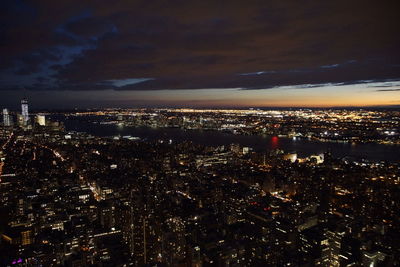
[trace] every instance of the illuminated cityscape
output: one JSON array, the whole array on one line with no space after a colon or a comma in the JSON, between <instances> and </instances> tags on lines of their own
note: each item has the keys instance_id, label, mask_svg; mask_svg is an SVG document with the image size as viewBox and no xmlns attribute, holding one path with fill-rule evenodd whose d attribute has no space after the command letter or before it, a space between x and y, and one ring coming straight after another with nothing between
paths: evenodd
<instances>
[{"instance_id":1,"label":"illuminated cityscape","mask_svg":"<svg viewBox=\"0 0 400 267\"><path fill-rule=\"evenodd\" d=\"M112 1L52 0L2 0L0 4L0 266L14 267L137 267L391 267L400 266L400 26L398 0L360 1L200 0L171 1L159 0Z\"/></svg>"},{"instance_id":2,"label":"illuminated cityscape","mask_svg":"<svg viewBox=\"0 0 400 267\"><path fill-rule=\"evenodd\" d=\"M397 266L400 247L395 235L399 232L399 191L400 178L399 153L378 161L360 158L336 157L330 148L319 154L300 155L295 151L285 151L279 143L285 140L349 146L355 150L364 145L386 146L398 151L400 112L393 110L317 110L303 109L279 110L119 109L30 114L29 124L10 126L10 122L19 116L19 112L5 112L1 135L0 195L2 206L2 247L2 265L41 266L61 265L70 266L108 265L113 266L206 266L211 265L230 266ZM191 135L184 132L194 132L236 137L257 136L271 141L266 148L244 146L239 143L225 144L216 146L189 140ZM162 132L153 139L121 134L124 129L135 133L138 129L169 130L183 132L189 139L182 142ZM82 127L92 125L94 132L90 133L68 129L77 123ZM101 127L111 127L115 134L107 136L101 135Z\"/></svg>"}]
</instances>

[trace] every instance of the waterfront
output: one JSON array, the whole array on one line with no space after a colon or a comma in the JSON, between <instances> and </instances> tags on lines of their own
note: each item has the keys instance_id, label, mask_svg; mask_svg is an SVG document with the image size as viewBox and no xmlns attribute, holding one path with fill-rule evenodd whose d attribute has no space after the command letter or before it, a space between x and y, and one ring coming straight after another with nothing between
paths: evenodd
<instances>
[{"instance_id":1,"label":"waterfront","mask_svg":"<svg viewBox=\"0 0 400 267\"><path fill-rule=\"evenodd\" d=\"M184 130L177 128L126 127L113 124L105 124L93 123L93 118L83 117L67 117L69 118L57 117L64 122L67 131L72 131L85 132L97 136L130 136L139 137L145 140L158 140L156 139L171 140L174 142L191 141L198 144L213 146L229 145L235 143L252 148L256 151L269 151L275 149L281 149L287 152L296 151L300 157L304 157L314 154L320 154L330 150L334 157L350 157L356 159L365 159L373 161L387 160L388 161L400 161L399 145L388 145L371 143L365 144L338 143L332 142L322 142L305 139L297 139L273 136L249 135L238 135L217 131L189 130Z\"/></svg>"}]
</instances>

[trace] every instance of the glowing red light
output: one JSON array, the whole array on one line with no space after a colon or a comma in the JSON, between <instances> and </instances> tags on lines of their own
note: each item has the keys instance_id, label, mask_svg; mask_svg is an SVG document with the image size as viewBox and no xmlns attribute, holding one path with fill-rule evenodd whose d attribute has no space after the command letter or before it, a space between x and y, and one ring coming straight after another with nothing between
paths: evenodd
<instances>
[{"instance_id":1,"label":"glowing red light","mask_svg":"<svg viewBox=\"0 0 400 267\"><path fill-rule=\"evenodd\" d=\"M279 145L279 138L277 136L273 136L271 139L271 145L272 149L277 149Z\"/></svg>"}]
</instances>

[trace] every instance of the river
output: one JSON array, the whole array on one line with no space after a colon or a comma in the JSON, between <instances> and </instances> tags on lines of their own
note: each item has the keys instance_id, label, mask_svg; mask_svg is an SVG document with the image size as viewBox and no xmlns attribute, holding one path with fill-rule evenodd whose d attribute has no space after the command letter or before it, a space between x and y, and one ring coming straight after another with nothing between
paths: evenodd
<instances>
[{"instance_id":1,"label":"river","mask_svg":"<svg viewBox=\"0 0 400 267\"><path fill-rule=\"evenodd\" d=\"M235 143L252 148L256 151L269 151L275 149L281 149L287 152L295 151L301 157L323 153L330 150L334 157L350 157L356 159L366 159L372 161L379 161L384 160L394 162L400 161L400 145L388 145L371 143L367 144L358 144L327 142L321 142L313 140L272 136L250 135L238 135L216 131L190 130L186 130L175 128L128 127L123 127L113 124L102 124L94 123L84 117L70 117L68 118L61 118L67 131L74 131L85 132L97 136L132 136L139 137L146 140L155 140L159 139L170 140L174 142L191 141L199 144L211 146L229 145Z\"/></svg>"}]
</instances>

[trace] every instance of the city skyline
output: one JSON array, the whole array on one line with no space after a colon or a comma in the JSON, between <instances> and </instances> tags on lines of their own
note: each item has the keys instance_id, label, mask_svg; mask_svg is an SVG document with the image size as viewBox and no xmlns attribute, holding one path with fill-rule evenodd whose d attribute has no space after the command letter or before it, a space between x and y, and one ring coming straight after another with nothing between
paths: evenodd
<instances>
[{"instance_id":1,"label":"city skyline","mask_svg":"<svg viewBox=\"0 0 400 267\"><path fill-rule=\"evenodd\" d=\"M32 103L24 98L19 111L10 113L4 108L0 131L0 220L0 266L191 266L399 266L399 202L400 166L398 148L400 144L400 110L332 109L184 109L180 108L73 110L61 112L31 112L26 122L22 115Z\"/></svg>"},{"instance_id":2,"label":"city skyline","mask_svg":"<svg viewBox=\"0 0 400 267\"><path fill-rule=\"evenodd\" d=\"M391 267L400 266L400 66L399 2L394 0L371 1L193 0L115 0L1 0L0 9L0 266L136 266L207 267L270 266Z\"/></svg>"}]
</instances>

